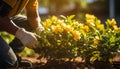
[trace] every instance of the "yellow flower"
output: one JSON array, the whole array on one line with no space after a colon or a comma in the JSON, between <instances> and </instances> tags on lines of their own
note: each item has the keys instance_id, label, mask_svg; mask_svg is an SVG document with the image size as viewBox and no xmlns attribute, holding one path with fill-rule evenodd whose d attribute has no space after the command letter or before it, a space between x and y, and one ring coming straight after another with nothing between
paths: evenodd
<instances>
[{"instance_id":1,"label":"yellow flower","mask_svg":"<svg viewBox=\"0 0 120 69\"><path fill-rule=\"evenodd\" d=\"M101 22L102 21L98 19L97 22L97 24L100 24Z\"/></svg>"},{"instance_id":2,"label":"yellow flower","mask_svg":"<svg viewBox=\"0 0 120 69\"><path fill-rule=\"evenodd\" d=\"M57 25L61 25L61 27L64 23L65 24L63 20L59 20L55 23L57 23Z\"/></svg>"},{"instance_id":3,"label":"yellow flower","mask_svg":"<svg viewBox=\"0 0 120 69\"><path fill-rule=\"evenodd\" d=\"M58 25L56 26L52 26L52 32L58 33L59 31L60 33L63 32L63 29Z\"/></svg>"},{"instance_id":4,"label":"yellow flower","mask_svg":"<svg viewBox=\"0 0 120 69\"><path fill-rule=\"evenodd\" d=\"M87 32L89 31L89 28L86 24L83 29L86 33Z\"/></svg>"},{"instance_id":5,"label":"yellow flower","mask_svg":"<svg viewBox=\"0 0 120 69\"><path fill-rule=\"evenodd\" d=\"M120 31L120 27L118 27L118 31Z\"/></svg>"},{"instance_id":6,"label":"yellow flower","mask_svg":"<svg viewBox=\"0 0 120 69\"><path fill-rule=\"evenodd\" d=\"M64 25L64 30L68 32L74 31L73 30L73 29L70 25L66 25L65 27Z\"/></svg>"},{"instance_id":7,"label":"yellow flower","mask_svg":"<svg viewBox=\"0 0 120 69\"><path fill-rule=\"evenodd\" d=\"M84 25L80 23L79 25L80 29L83 29L84 27Z\"/></svg>"},{"instance_id":8,"label":"yellow flower","mask_svg":"<svg viewBox=\"0 0 120 69\"><path fill-rule=\"evenodd\" d=\"M95 21L93 20L86 20L86 25L91 26L95 26Z\"/></svg>"},{"instance_id":9,"label":"yellow flower","mask_svg":"<svg viewBox=\"0 0 120 69\"><path fill-rule=\"evenodd\" d=\"M86 22L88 26L90 23L94 23L94 20L91 20L87 19Z\"/></svg>"},{"instance_id":10,"label":"yellow flower","mask_svg":"<svg viewBox=\"0 0 120 69\"><path fill-rule=\"evenodd\" d=\"M103 24L99 24L99 26L98 24L96 28L101 31L102 30L104 30L104 25Z\"/></svg>"},{"instance_id":11,"label":"yellow flower","mask_svg":"<svg viewBox=\"0 0 120 69\"><path fill-rule=\"evenodd\" d=\"M65 25L67 24L63 23L62 22L61 27L65 28L67 26Z\"/></svg>"},{"instance_id":12,"label":"yellow flower","mask_svg":"<svg viewBox=\"0 0 120 69\"><path fill-rule=\"evenodd\" d=\"M115 24L113 27L115 32L119 31L119 29Z\"/></svg>"},{"instance_id":13,"label":"yellow flower","mask_svg":"<svg viewBox=\"0 0 120 69\"><path fill-rule=\"evenodd\" d=\"M72 31L72 33L74 37L75 40L79 40L81 37L80 36L80 32L78 31L74 31L76 30Z\"/></svg>"},{"instance_id":14,"label":"yellow flower","mask_svg":"<svg viewBox=\"0 0 120 69\"><path fill-rule=\"evenodd\" d=\"M95 36L95 39L100 40L99 36Z\"/></svg>"},{"instance_id":15,"label":"yellow flower","mask_svg":"<svg viewBox=\"0 0 120 69\"><path fill-rule=\"evenodd\" d=\"M96 39L94 39L93 44L94 46L98 45L98 40Z\"/></svg>"},{"instance_id":16,"label":"yellow flower","mask_svg":"<svg viewBox=\"0 0 120 69\"><path fill-rule=\"evenodd\" d=\"M57 21L59 19L55 16L51 16L53 17L51 18L53 21Z\"/></svg>"},{"instance_id":17,"label":"yellow flower","mask_svg":"<svg viewBox=\"0 0 120 69\"><path fill-rule=\"evenodd\" d=\"M98 41L100 40L99 36L95 36L93 43L93 45L96 45L94 46L98 45L99 42Z\"/></svg>"},{"instance_id":18,"label":"yellow flower","mask_svg":"<svg viewBox=\"0 0 120 69\"><path fill-rule=\"evenodd\" d=\"M110 22L110 26L112 26L116 25L116 23L115 19L112 19Z\"/></svg>"},{"instance_id":19,"label":"yellow flower","mask_svg":"<svg viewBox=\"0 0 120 69\"><path fill-rule=\"evenodd\" d=\"M89 25L95 26L95 21L96 17L93 15L87 14L85 15L86 19L86 24Z\"/></svg>"},{"instance_id":20,"label":"yellow flower","mask_svg":"<svg viewBox=\"0 0 120 69\"><path fill-rule=\"evenodd\" d=\"M80 23L76 21L77 22L73 22L73 23L75 26L79 26Z\"/></svg>"},{"instance_id":21,"label":"yellow flower","mask_svg":"<svg viewBox=\"0 0 120 69\"><path fill-rule=\"evenodd\" d=\"M52 21L49 19L47 19L46 22L43 23L43 25L46 29L47 28L52 24Z\"/></svg>"},{"instance_id":22,"label":"yellow flower","mask_svg":"<svg viewBox=\"0 0 120 69\"><path fill-rule=\"evenodd\" d=\"M57 30L56 26L52 26L51 28L53 33L54 32Z\"/></svg>"},{"instance_id":23,"label":"yellow flower","mask_svg":"<svg viewBox=\"0 0 120 69\"><path fill-rule=\"evenodd\" d=\"M86 14L85 16L87 19L88 20L94 20L96 17L95 16L90 14Z\"/></svg>"}]
</instances>

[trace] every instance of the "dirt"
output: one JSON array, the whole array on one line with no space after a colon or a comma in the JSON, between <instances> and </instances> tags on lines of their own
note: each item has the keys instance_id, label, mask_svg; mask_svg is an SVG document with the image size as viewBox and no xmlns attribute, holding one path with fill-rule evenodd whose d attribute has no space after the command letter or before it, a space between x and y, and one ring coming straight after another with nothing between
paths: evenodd
<instances>
[{"instance_id":1,"label":"dirt","mask_svg":"<svg viewBox=\"0 0 120 69\"><path fill-rule=\"evenodd\" d=\"M82 62L82 59L78 57L79 58L76 58L74 62L72 61L51 61L47 62L47 60L43 59L39 60L35 58L29 58L31 57L23 58L29 60L32 62L32 65L33 63L32 67L19 67L19 69L115 69L120 69L120 55L118 58L118 56L114 58L113 61L115 61L111 64L107 66L110 66L110 68L109 67L105 68L105 64L104 63L100 64L101 63L94 63L97 64L97 67L95 68L96 67L92 64L85 64L83 60Z\"/></svg>"}]
</instances>

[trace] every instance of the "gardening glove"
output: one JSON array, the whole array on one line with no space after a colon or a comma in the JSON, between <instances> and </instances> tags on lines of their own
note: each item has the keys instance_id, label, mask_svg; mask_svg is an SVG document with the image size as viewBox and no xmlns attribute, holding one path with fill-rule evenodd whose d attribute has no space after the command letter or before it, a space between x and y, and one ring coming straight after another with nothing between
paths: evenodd
<instances>
[{"instance_id":1,"label":"gardening glove","mask_svg":"<svg viewBox=\"0 0 120 69\"><path fill-rule=\"evenodd\" d=\"M40 23L39 26L35 29L35 33L38 35L40 35L41 32L44 31L44 28Z\"/></svg>"},{"instance_id":2,"label":"gardening glove","mask_svg":"<svg viewBox=\"0 0 120 69\"><path fill-rule=\"evenodd\" d=\"M33 33L29 32L22 28L21 28L20 29L19 28L15 34L15 35L23 44L23 45L28 47L29 48L35 48L36 45L38 45L38 43L37 39Z\"/></svg>"}]
</instances>

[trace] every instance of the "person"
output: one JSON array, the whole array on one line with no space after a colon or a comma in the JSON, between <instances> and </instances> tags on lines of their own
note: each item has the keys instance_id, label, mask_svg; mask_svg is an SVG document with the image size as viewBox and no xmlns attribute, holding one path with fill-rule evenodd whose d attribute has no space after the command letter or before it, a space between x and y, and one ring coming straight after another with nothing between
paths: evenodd
<instances>
[{"instance_id":1,"label":"person","mask_svg":"<svg viewBox=\"0 0 120 69\"><path fill-rule=\"evenodd\" d=\"M4 67L18 67L19 65L19 63L18 58L16 54L20 52L25 48L23 47L33 48L38 45L38 43L37 39L35 35L35 33L39 35L41 31L45 30L44 29L40 23L40 17L38 11L38 1L36 0L0 0L0 31L5 31L9 33L14 35L15 37L12 42L8 44L4 41L2 37L0 37L0 68L1 66ZM26 13L26 16L20 15L20 14L24 9Z\"/></svg>"}]
</instances>

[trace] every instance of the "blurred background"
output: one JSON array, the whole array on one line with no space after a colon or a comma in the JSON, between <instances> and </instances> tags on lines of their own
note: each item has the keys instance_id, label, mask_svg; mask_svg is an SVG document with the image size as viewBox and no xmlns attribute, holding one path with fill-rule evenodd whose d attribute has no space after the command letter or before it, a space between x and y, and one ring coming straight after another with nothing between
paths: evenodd
<instances>
[{"instance_id":1,"label":"blurred background","mask_svg":"<svg viewBox=\"0 0 120 69\"><path fill-rule=\"evenodd\" d=\"M84 20L84 14L89 13L89 14L93 14L103 21L103 23L106 19L111 18L109 19L114 18L116 18L117 21L120 22L120 17L119 19L120 15L120 7L118 6L120 2L120 0L38 0L39 2L39 11L41 18L42 19L43 19L48 16L55 15L57 16L62 15L68 16L73 14L76 15L76 19L79 20Z\"/></svg>"}]
</instances>

